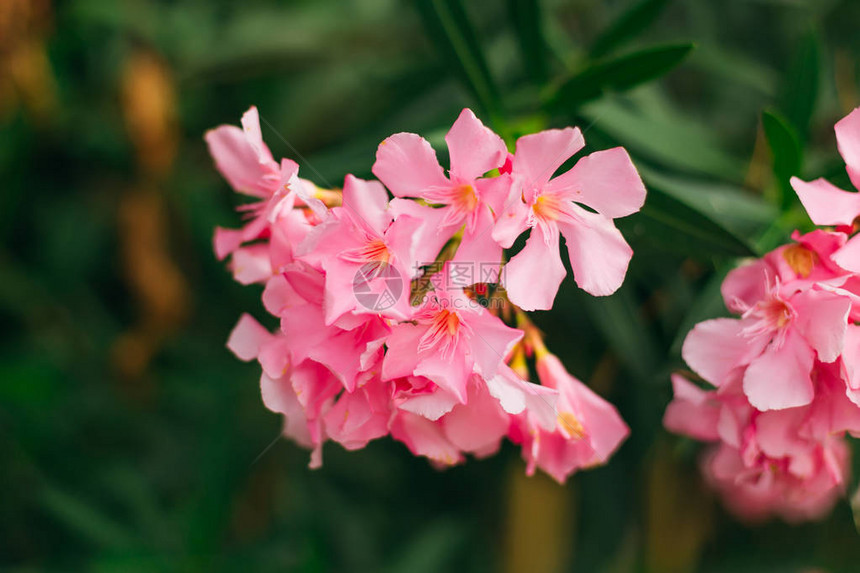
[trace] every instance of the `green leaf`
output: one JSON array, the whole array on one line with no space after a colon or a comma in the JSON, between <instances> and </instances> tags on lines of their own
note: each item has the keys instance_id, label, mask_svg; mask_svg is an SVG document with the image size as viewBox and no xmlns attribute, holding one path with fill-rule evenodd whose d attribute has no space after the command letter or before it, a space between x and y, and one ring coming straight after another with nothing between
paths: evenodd
<instances>
[{"instance_id":1,"label":"green leaf","mask_svg":"<svg viewBox=\"0 0 860 573\"><path fill-rule=\"evenodd\" d=\"M696 209L657 188L651 187L645 205L636 217L619 221L619 225L632 242L651 243L657 248L700 259L709 259L716 256L728 257L747 256L756 256L755 251L743 240Z\"/></svg>"},{"instance_id":2,"label":"green leaf","mask_svg":"<svg viewBox=\"0 0 860 573\"><path fill-rule=\"evenodd\" d=\"M689 331L698 323L709 319L726 316L729 314L725 307L721 291L721 285L729 269L725 268L716 272L701 289L678 326L676 335L669 352L674 355L680 355L683 343Z\"/></svg>"},{"instance_id":3,"label":"green leaf","mask_svg":"<svg viewBox=\"0 0 860 573\"><path fill-rule=\"evenodd\" d=\"M749 238L758 236L768 228L778 216L777 209L758 195L754 195L733 185L724 183L666 174L665 170L657 170L640 165L638 169L649 188L656 188L698 211L736 236Z\"/></svg>"},{"instance_id":4,"label":"green leaf","mask_svg":"<svg viewBox=\"0 0 860 573\"><path fill-rule=\"evenodd\" d=\"M590 52L591 58L600 58L630 40L643 31L659 16L669 0L641 0L623 14L596 38Z\"/></svg>"},{"instance_id":5,"label":"green leaf","mask_svg":"<svg viewBox=\"0 0 860 573\"><path fill-rule=\"evenodd\" d=\"M764 132L773 157L773 171L781 191L781 205L784 211L790 204L795 196L790 184L790 177L800 174L802 163L802 150L799 138L796 131L789 121L774 110L763 111L762 122Z\"/></svg>"},{"instance_id":6,"label":"green leaf","mask_svg":"<svg viewBox=\"0 0 860 573\"><path fill-rule=\"evenodd\" d=\"M499 93L488 66L475 31L460 0L419 0L416 4L428 34L443 56L453 68L457 70L466 85L496 126L501 129L502 117Z\"/></svg>"},{"instance_id":7,"label":"green leaf","mask_svg":"<svg viewBox=\"0 0 860 573\"><path fill-rule=\"evenodd\" d=\"M624 286L609 297L596 297L586 296L582 298L585 308L615 354L633 376L641 382L650 382L657 367L656 357L661 355L656 342L641 316L629 287Z\"/></svg>"},{"instance_id":8,"label":"green leaf","mask_svg":"<svg viewBox=\"0 0 860 573\"><path fill-rule=\"evenodd\" d=\"M780 107L791 124L797 128L802 139L806 138L817 98L819 85L820 49L818 37L814 32L810 32L804 37L789 69L783 88Z\"/></svg>"},{"instance_id":9,"label":"green leaf","mask_svg":"<svg viewBox=\"0 0 860 573\"><path fill-rule=\"evenodd\" d=\"M526 70L534 82L541 85L548 80L547 51L541 24L541 9L539 0L507 0L509 15L520 45Z\"/></svg>"},{"instance_id":10,"label":"green leaf","mask_svg":"<svg viewBox=\"0 0 860 573\"><path fill-rule=\"evenodd\" d=\"M690 54L695 45L688 43L651 47L635 53L626 55L594 64L578 74L562 83L548 98L547 107L557 111L571 111L583 103L599 98L603 93L627 90L661 76L677 66Z\"/></svg>"},{"instance_id":11,"label":"green leaf","mask_svg":"<svg viewBox=\"0 0 860 573\"><path fill-rule=\"evenodd\" d=\"M43 492L41 501L43 508L55 518L81 537L95 544L108 549L125 549L133 546L134 535L120 524L104 514L98 509L86 503L76 496L48 486Z\"/></svg>"},{"instance_id":12,"label":"green leaf","mask_svg":"<svg viewBox=\"0 0 860 573\"><path fill-rule=\"evenodd\" d=\"M589 104L582 109L582 115L593 125L593 129L606 134L629 149L631 153L637 156L654 160L665 166L705 174L722 181L743 182L745 163L726 152L713 130L708 126L697 123L695 119L678 112L656 113L652 110L647 111L628 105L623 105L621 101L605 98Z\"/></svg>"}]
</instances>

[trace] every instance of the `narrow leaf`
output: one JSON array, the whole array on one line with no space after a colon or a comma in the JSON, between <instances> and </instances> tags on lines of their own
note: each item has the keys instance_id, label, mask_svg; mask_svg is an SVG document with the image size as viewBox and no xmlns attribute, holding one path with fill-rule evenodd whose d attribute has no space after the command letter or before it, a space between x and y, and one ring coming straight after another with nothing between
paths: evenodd
<instances>
[{"instance_id":1,"label":"narrow leaf","mask_svg":"<svg viewBox=\"0 0 860 573\"><path fill-rule=\"evenodd\" d=\"M490 72L474 29L460 0L419 0L416 4L429 36L443 56L459 74L467 87L473 94L480 105L497 125L501 120L501 108L499 94Z\"/></svg>"},{"instance_id":2,"label":"narrow leaf","mask_svg":"<svg viewBox=\"0 0 860 573\"><path fill-rule=\"evenodd\" d=\"M534 82L540 85L544 84L548 79L547 54L541 23L541 9L539 0L508 0L507 4L510 19L514 27L523 57L523 62L527 72Z\"/></svg>"},{"instance_id":3,"label":"narrow leaf","mask_svg":"<svg viewBox=\"0 0 860 573\"><path fill-rule=\"evenodd\" d=\"M635 53L594 64L575 76L566 81L549 97L548 106L555 110L572 110L582 103L596 99L606 92L627 90L661 76L665 74L677 66L689 55L693 48L693 44L686 43L652 47Z\"/></svg>"},{"instance_id":4,"label":"narrow leaf","mask_svg":"<svg viewBox=\"0 0 860 573\"><path fill-rule=\"evenodd\" d=\"M625 12L597 37L592 46L590 54L592 58L600 58L630 40L649 27L660 14L669 0L641 0Z\"/></svg>"},{"instance_id":5,"label":"narrow leaf","mask_svg":"<svg viewBox=\"0 0 860 573\"><path fill-rule=\"evenodd\" d=\"M762 112L762 126L773 157L773 171L781 192L781 206L785 209L793 201L794 193L790 184L790 177L800 174L802 162L802 148L796 131L789 121L774 110Z\"/></svg>"},{"instance_id":6,"label":"narrow leaf","mask_svg":"<svg viewBox=\"0 0 860 573\"><path fill-rule=\"evenodd\" d=\"M797 128L802 139L806 138L817 98L819 84L820 48L818 38L814 32L810 32L803 40L790 67L784 84L780 107L789 121Z\"/></svg>"},{"instance_id":7,"label":"narrow leaf","mask_svg":"<svg viewBox=\"0 0 860 573\"><path fill-rule=\"evenodd\" d=\"M633 242L649 243L657 248L705 260L718 256L726 257L753 256L757 253L743 240L699 211L666 193L652 186L645 205L637 216L619 221L619 226Z\"/></svg>"}]
</instances>

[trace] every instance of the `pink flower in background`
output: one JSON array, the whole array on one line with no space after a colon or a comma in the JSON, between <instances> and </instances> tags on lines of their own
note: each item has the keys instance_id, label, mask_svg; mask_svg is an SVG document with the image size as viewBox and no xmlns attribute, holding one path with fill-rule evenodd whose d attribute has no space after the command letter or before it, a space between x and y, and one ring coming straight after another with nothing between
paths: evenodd
<instances>
[{"instance_id":1,"label":"pink flower in background","mask_svg":"<svg viewBox=\"0 0 860 573\"><path fill-rule=\"evenodd\" d=\"M585 146L579 129L567 128L523 136L517 142L510 169L512 184L503 209L498 216L492 236L502 247L509 248L524 231L530 228L531 233L522 251L512 258L505 269L505 285L512 302L525 310L550 309L565 272L559 252L559 233L565 236L571 266L578 286L592 295L601 296L612 294L622 283L633 252L613 223L613 219L633 214L642 207L645 197L645 187L624 149L618 148L596 152L579 160L571 170L552 178L559 167Z\"/></svg>"},{"instance_id":2,"label":"pink flower in background","mask_svg":"<svg viewBox=\"0 0 860 573\"><path fill-rule=\"evenodd\" d=\"M843 493L848 479L848 448L841 437L846 419L834 414L841 408L811 406L766 412L758 411L748 403L738 388L724 387L717 391L705 391L677 374L671 378L676 396L664 415L664 425L671 431L715 444L705 451L702 468L708 482L721 493L728 508L741 518L751 521L759 521L776 514L790 521L820 518L828 512Z\"/></svg>"},{"instance_id":3,"label":"pink flower in background","mask_svg":"<svg viewBox=\"0 0 860 573\"><path fill-rule=\"evenodd\" d=\"M842 354L850 316L857 298L843 287L850 276L833 264L830 256L837 251L845 239L838 233L829 233L820 230L806 235L795 235L796 244L781 247L759 259L745 264L731 271L723 282L722 293L727 309L740 315L740 319L720 318L699 323L687 336L682 351L683 358L693 370L713 385L720 386L737 375L743 378L743 389L753 406L761 410L788 408L810 404L814 396L812 373L814 361L835 362Z\"/></svg>"},{"instance_id":4,"label":"pink flower in background","mask_svg":"<svg viewBox=\"0 0 860 573\"><path fill-rule=\"evenodd\" d=\"M860 326L860 281L855 220L860 213L860 195L839 190L823 178L809 183L794 178L791 182L814 223L837 226L834 230L821 229L802 235L795 231L792 242L731 271L723 282L722 293L727 308L741 318L720 318L699 323L687 336L681 354L690 367L717 390L705 390L677 374L672 379L675 395L663 418L666 429L714 444L707 448L702 467L708 482L720 492L727 507L745 520L761 520L776 514L789 521L822 518L845 492L849 471L849 450L844 437L860 435ZM837 141L853 184L860 188L860 108L836 124Z\"/></svg>"},{"instance_id":5,"label":"pink flower in background","mask_svg":"<svg viewBox=\"0 0 860 573\"><path fill-rule=\"evenodd\" d=\"M575 471L605 462L629 432L615 409L566 372L556 357L547 355L541 336L521 308L549 308L561 278L544 272L545 253L531 244L514 258L509 300L499 282L504 248L513 243L494 239L511 197L531 212L517 233L536 225L532 236L554 241L558 266L558 229L566 235L577 282L589 291L607 295L621 283L631 252L610 220L636 211L644 200L644 188L623 149L598 152L580 161L572 171L553 180L549 173L583 145L578 130L554 130L522 138L512 159L502 139L482 124L470 110L463 110L446 137L451 163L446 175L429 143L415 133L391 135L379 147L373 172L382 182L346 176L342 190L323 190L298 176L298 166L290 160L276 162L262 140L256 108L242 116L243 129L223 125L205 136L217 167L234 189L255 200L239 208L249 221L239 230L216 229L215 246L218 258L231 256L230 269L241 284L264 283L262 302L278 327L272 332L244 314L230 336L228 347L242 360L257 360L262 371L261 392L265 406L284 416L284 435L312 451L310 467L321 466L323 444L331 440L352 451L388 435L441 468L497 452L504 437L522 445L529 473L540 467L561 482ZM527 359L538 348L543 349L533 365L542 384L531 383ZM550 161L541 154L559 152L558 134L575 137L562 146L567 154ZM530 288L543 302L531 305Z\"/></svg>"}]
</instances>

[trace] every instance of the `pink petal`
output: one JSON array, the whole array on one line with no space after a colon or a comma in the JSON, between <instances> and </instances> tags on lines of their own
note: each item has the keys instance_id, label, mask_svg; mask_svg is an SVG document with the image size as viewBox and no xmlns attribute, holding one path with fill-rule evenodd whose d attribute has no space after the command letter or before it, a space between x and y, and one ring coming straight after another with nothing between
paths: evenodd
<instances>
[{"instance_id":1,"label":"pink petal","mask_svg":"<svg viewBox=\"0 0 860 573\"><path fill-rule=\"evenodd\" d=\"M451 356L444 358L439 354L426 352L415 369L415 375L426 377L441 387L455 395L462 404L467 402L467 384L472 371L472 365L466 354L465 343L461 342L458 349L453 352Z\"/></svg>"},{"instance_id":2,"label":"pink petal","mask_svg":"<svg viewBox=\"0 0 860 573\"><path fill-rule=\"evenodd\" d=\"M810 375L814 360L814 352L795 329L789 328L784 343L778 348L773 344L758 358L752 361L744 376L744 390L751 404L759 410L763 411L790 408L809 404L814 396L814 388Z\"/></svg>"},{"instance_id":3,"label":"pink petal","mask_svg":"<svg viewBox=\"0 0 860 573\"><path fill-rule=\"evenodd\" d=\"M702 322L696 325L686 338L682 348L682 355L686 363L699 375L712 384L719 387L727 381L730 372L736 367L740 365L749 352L749 340L741 334L743 326L740 320L725 318L720 318Z\"/></svg>"},{"instance_id":4,"label":"pink petal","mask_svg":"<svg viewBox=\"0 0 860 573\"><path fill-rule=\"evenodd\" d=\"M249 361L257 357L260 351L261 346L272 338L272 334L256 321L254 318L247 314L243 314L229 336L227 344L227 348L233 352L240 360Z\"/></svg>"},{"instance_id":5,"label":"pink petal","mask_svg":"<svg viewBox=\"0 0 860 573\"><path fill-rule=\"evenodd\" d=\"M222 260L237 249L243 241L241 230L227 229L220 227L216 227L213 239L213 244L217 259Z\"/></svg>"},{"instance_id":6,"label":"pink petal","mask_svg":"<svg viewBox=\"0 0 860 573\"><path fill-rule=\"evenodd\" d=\"M645 202L646 189L627 152L621 146L608 150L595 152L580 159L571 170L550 181L547 190L563 193L567 199L587 205L601 214L612 219L629 215L638 211Z\"/></svg>"},{"instance_id":7,"label":"pink petal","mask_svg":"<svg viewBox=\"0 0 860 573\"><path fill-rule=\"evenodd\" d=\"M852 390L860 390L860 326L852 325L848 325L845 335L843 359L847 386Z\"/></svg>"},{"instance_id":8,"label":"pink petal","mask_svg":"<svg viewBox=\"0 0 860 573\"><path fill-rule=\"evenodd\" d=\"M848 173L855 188L860 189L860 108L857 108L847 116L841 120L836 124L835 129L838 146L840 153L845 161Z\"/></svg>"},{"instance_id":9,"label":"pink petal","mask_svg":"<svg viewBox=\"0 0 860 573\"><path fill-rule=\"evenodd\" d=\"M451 443L461 450L468 452L480 452L485 455L498 449L501 440L507 432L510 421L509 417L501 408L498 402L489 393L482 379L473 376L469 389L467 405L458 405L442 419L442 424L445 435Z\"/></svg>"},{"instance_id":10,"label":"pink petal","mask_svg":"<svg viewBox=\"0 0 860 573\"><path fill-rule=\"evenodd\" d=\"M535 186L541 187L548 182L558 168L567 160L584 147L585 142L579 128L565 128L548 130L520 137L516 143L516 150L513 161L512 174L524 181L527 187Z\"/></svg>"},{"instance_id":11,"label":"pink petal","mask_svg":"<svg viewBox=\"0 0 860 573\"><path fill-rule=\"evenodd\" d=\"M530 209L522 200L522 191L520 185L512 184L509 190L509 195L500 211L497 215L495 224L492 230L492 238L501 246L506 249L511 247L516 240L524 231L530 227L529 219Z\"/></svg>"},{"instance_id":12,"label":"pink petal","mask_svg":"<svg viewBox=\"0 0 860 573\"><path fill-rule=\"evenodd\" d=\"M419 394L408 398L398 404L398 408L418 415L428 419L428 420L435 421L452 410L455 405L459 404L459 401L455 395L439 387L435 387L433 392L425 394Z\"/></svg>"},{"instance_id":13,"label":"pink petal","mask_svg":"<svg viewBox=\"0 0 860 573\"><path fill-rule=\"evenodd\" d=\"M669 431L690 436L698 440L707 441L715 441L719 439L718 425L720 414L719 403L712 399L713 393L703 390L678 374L673 374L671 378L674 391L674 400L667 406L663 419L663 424Z\"/></svg>"},{"instance_id":14,"label":"pink petal","mask_svg":"<svg viewBox=\"0 0 860 573\"><path fill-rule=\"evenodd\" d=\"M832 260L842 268L855 273L860 273L860 235L855 235L840 249L833 255Z\"/></svg>"},{"instance_id":15,"label":"pink petal","mask_svg":"<svg viewBox=\"0 0 860 573\"><path fill-rule=\"evenodd\" d=\"M791 304L797 313L795 323L797 328L809 344L818 353L818 359L824 362L834 362L842 352L848 317L851 307L851 300L847 297L830 292L819 290L811 289L800 293L791 299Z\"/></svg>"},{"instance_id":16,"label":"pink petal","mask_svg":"<svg viewBox=\"0 0 860 573\"><path fill-rule=\"evenodd\" d=\"M471 351L480 374L488 379L492 378L496 373L515 343L523 337L523 331L505 325L502 320L481 308L481 312L468 314L468 324L473 330L474 336L471 342Z\"/></svg>"},{"instance_id":17,"label":"pink petal","mask_svg":"<svg viewBox=\"0 0 860 573\"><path fill-rule=\"evenodd\" d=\"M274 160L270 151L263 141L260 128L259 115L257 108L253 105L249 110L244 113L241 120L242 129L249 144L254 151L260 164L274 163Z\"/></svg>"},{"instance_id":18,"label":"pink petal","mask_svg":"<svg viewBox=\"0 0 860 573\"><path fill-rule=\"evenodd\" d=\"M610 219L598 214L589 212L571 203L569 208L574 217L567 219L566 217L558 221L559 228L565 237L575 281L580 288L595 296L605 296L614 293L623 282L632 254L632 250Z\"/></svg>"},{"instance_id":19,"label":"pink petal","mask_svg":"<svg viewBox=\"0 0 860 573\"><path fill-rule=\"evenodd\" d=\"M516 415L527 411L530 418L540 427L547 431L552 431L556 424L556 406L558 398L558 390L523 380L509 367L503 364L497 375L486 382L490 394L497 399L502 407L507 413Z\"/></svg>"},{"instance_id":20,"label":"pink petal","mask_svg":"<svg viewBox=\"0 0 860 573\"><path fill-rule=\"evenodd\" d=\"M456 231L456 229L440 225L447 211L443 208L435 208L419 204L415 201L395 198L390 203L390 211L396 220L405 215L420 222L417 228L413 227L414 241L414 258L420 264L425 265L434 262L442 248Z\"/></svg>"},{"instance_id":21,"label":"pink petal","mask_svg":"<svg viewBox=\"0 0 860 573\"><path fill-rule=\"evenodd\" d=\"M809 182L803 181L796 177L792 177L791 183L800 200L813 222L818 225L851 225L856 217L860 214L860 193L848 192L840 189L822 178Z\"/></svg>"},{"instance_id":22,"label":"pink petal","mask_svg":"<svg viewBox=\"0 0 860 573\"><path fill-rule=\"evenodd\" d=\"M596 459L589 461L589 465L596 463L604 463L628 436L630 432L629 428L623 420L615 407L594 392L587 386L574 378L574 383L570 390L572 401L582 418L581 422L585 427L590 444L594 451Z\"/></svg>"},{"instance_id":23,"label":"pink petal","mask_svg":"<svg viewBox=\"0 0 860 573\"><path fill-rule=\"evenodd\" d=\"M283 433L300 445L307 448L314 447L303 407L298 400L288 378L273 379L263 373L260 383L262 399L265 406L270 410L284 415L284 426Z\"/></svg>"},{"instance_id":24,"label":"pink petal","mask_svg":"<svg viewBox=\"0 0 860 573\"><path fill-rule=\"evenodd\" d=\"M391 428L391 434L394 439L403 442L414 455L421 455L443 465L454 465L463 460L459 449L450 442L444 435L441 426L422 417L408 412L401 412L394 418Z\"/></svg>"},{"instance_id":25,"label":"pink petal","mask_svg":"<svg viewBox=\"0 0 860 573\"><path fill-rule=\"evenodd\" d=\"M726 307L731 311L740 314L766 298L769 279L767 262L757 258L755 261L741 265L728 273L721 286L721 291Z\"/></svg>"},{"instance_id":26,"label":"pink petal","mask_svg":"<svg viewBox=\"0 0 860 573\"><path fill-rule=\"evenodd\" d=\"M225 125L209 131L204 136L217 169L236 191L260 197L267 197L271 194L272 182L267 177L272 175L274 167L261 164L256 151L240 128L230 125Z\"/></svg>"},{"instance_id":27,"label":"pink petal","mask_svg":"<svg viewBox=\"0 0 860 573\"><path fill-rule=\"evenodd\" d=\"M522 250L507 263L503 270L503 284L511 301L525 311L546 310L551 308L558 289L566 273L559 253L559 240L557 232L545 238L542 228L535 227Z\"/></svg>"},{"instance_id":28,"label":"pink petal","mask_svg":"<svg viewBox=\"0 0 860 573\"><path fill-rule=\"evenodd\" d=\"M408 323L395 325L386 343L388 348L382 366L382 380L392 380L407 377L414 375L417 366L420 360L416 351L421 337L427 329Z\"/></svg>"},{"instance_id":29,"label":"pink petal","mask_svg":"<svg viewBox=\"0 0 860 573\"><path fill-rule=\"evenodd\" d=\"M469 181L479 178L484 174L503 165L507 156L507 149L502 139L479 120L470 109L463 109L461 113L445 137L449 152L451 165L450 174L464 181Z\"/></svg>"},{"instance_id":30,"label":"pink petal","mask_svg":"<svg viewBox=\"0 0 860 573\"><path fill-rule=\"evenodd\" d=\"M427 188L451 185L438 162L435 152L427 141L418 135L410 133L399 133L389 137L382 142L377 150L376 161L372 169L375 176L397 197L420 197Z\"/></svg>"},{"instance_id":31,"label":"pink petal","mask_svg":"<svg viewBox=\"0 0 860 573\"><path fill-rule=\"evenodd\" d=\"M273 275L269 255L269 244L254 244L248 247L237 249L233 254L230 266L235 279L241 284L246 285L265 281Z\"/></svg>"},{"instance_id":32,"label":"pink petal","mask_svg":"<svg viewBox=\"0 0 860 573\"><path fill-rule=\"evenodd\" d=\"M343 210L349 214L358 225L366 227L376 235L381 237L393 217L387 212L388 202L388 195L381 183L377 181L366 181L348 174L345 179L343 190Z\"/></svg>"},{"instance_id":33,"label":"pink petal","mask_svg":"<svg viewBox=\"0 0 860 573\"><path fill-rule=\"evenodd\" d=\"M385 385L377 380L370 382L353 393L345 392L325 415L323 420L326 428L326 434L349 450L359 449L365 447L369 441L385 436L388 432L391 414L389 403L390 398Z\"/></svg>"},{"instance_id":34,"label":"pink petal","mask_svg":"<svg viewBox=\"0 0 860 573\"><path fill-rule=\"evenodd\" d=\"M503 251L501 247L493 238L491 232L493 225L492 215L486 205L478 206L480 213L476 220L474 228L467 227L451 264L457 264L472 265L474 282L487 283L498 283Z\"/></svg>"}]
</instances>

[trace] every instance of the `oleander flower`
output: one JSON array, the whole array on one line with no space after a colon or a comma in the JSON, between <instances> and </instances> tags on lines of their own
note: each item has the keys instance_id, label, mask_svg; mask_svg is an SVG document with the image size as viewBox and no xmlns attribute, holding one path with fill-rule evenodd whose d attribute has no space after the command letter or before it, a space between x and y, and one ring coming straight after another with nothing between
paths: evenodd
<instances>
[{"instance_id":1,"label":"oleander flower","mask_svg":"<svg viewBox=\"0 0 860 573\"><path fill-rule=\"evenodd\" d=\"M244 314L229 337L228 347L242 360L259 362L261 392L265 406L284 417L284 435L311 451L310 467L320 467L324 443L332 441L351 451L387 435L440 468L495 453L504 437L521 444L530 474L539 466L561 482L576 470L605 462L629 431L614 408L565 371L556 357L548 356L540 334L516 302L523 290L516 271L510 300L500 283L504 246L493 237L499 218L513 192L523 194L525 173L537 159L528 138L522 138L512 158L502 140L465 109L445 137L452 162L446 175L428 142L416 134L393 134L380 145L373 171L380 181L366 181L347 174L342 189L321 189L298 176L298 165L287 159L277 163L263 142L255 107L242 116L243 129L223 125L205 136L217 167L234 189L254 199L238 209L250 220L238 230L215 229L216 256L230 259L229 265L238 283L263 285L262 302L276 327L271 330ZM571 203L561 224L576 224L569 212L623 244L608 217L631 213L641 205L644 189L623 150L610 150L581 160L571 176L542 181L544 201L557 191L605 214L595 214ZM576 279L583 284L605 284L603 267L582 265L575 259ZM569 247L594 262L605 245L584 231L585 243ZM556 290L558 281L538 272L528 279L537 291ZM514 257L518 264L541 265L527 250ZM528 358L540 354L532 365L542 384L531 383ZM620 282L625 271L616 264L611 281ZM624 269L631 253L624 242Z\"/></svg>"}]
</instances>

